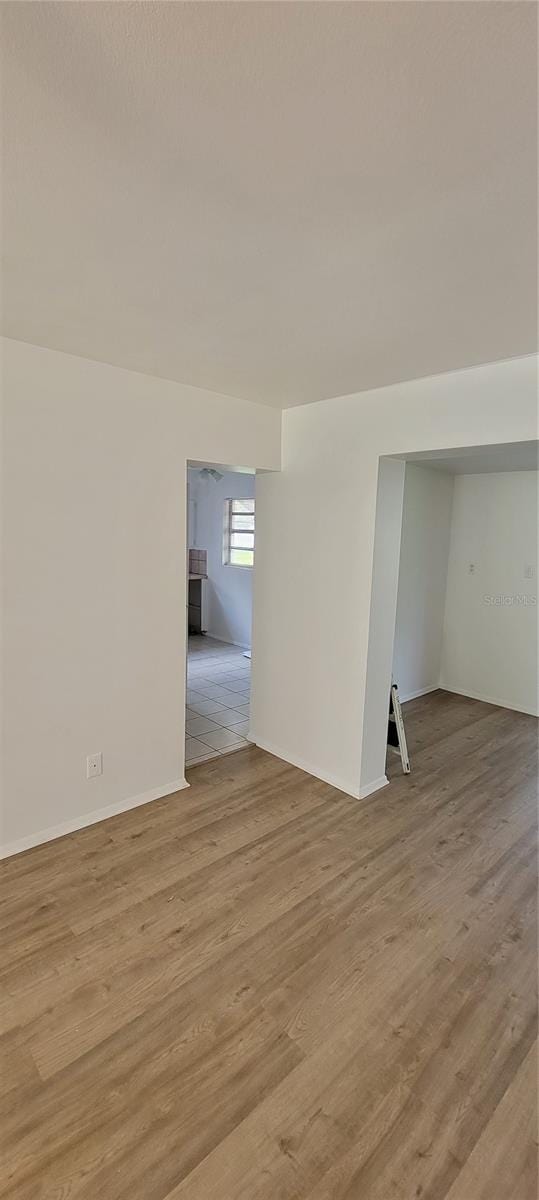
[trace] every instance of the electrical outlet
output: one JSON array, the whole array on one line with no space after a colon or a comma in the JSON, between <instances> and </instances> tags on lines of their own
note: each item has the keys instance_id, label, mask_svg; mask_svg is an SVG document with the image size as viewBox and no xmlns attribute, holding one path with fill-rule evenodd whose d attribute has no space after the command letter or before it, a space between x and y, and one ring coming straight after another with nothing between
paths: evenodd
<instances>
[{"instance_id":1,"label":"electrical outlet","mask_svg":"<svg viewBox=\"0 0 539 1200\"><path fill-rule=\"evenodd\" d=\"M471 575L475 574L477 570L476 564L472 562L471 561L468 565L468 573Z\"/></svg>"},{"instance_id":2,"label":"electrical outlet","mask_svg":"<svg viewBox=\"0 0 539 1200\"><path fill-rule=\"evenodd\" d=\"M86 775L87 779L103 774L103 759L102 752L99 752L87 757L86 764Z\"/></svg>"}]
</instances>

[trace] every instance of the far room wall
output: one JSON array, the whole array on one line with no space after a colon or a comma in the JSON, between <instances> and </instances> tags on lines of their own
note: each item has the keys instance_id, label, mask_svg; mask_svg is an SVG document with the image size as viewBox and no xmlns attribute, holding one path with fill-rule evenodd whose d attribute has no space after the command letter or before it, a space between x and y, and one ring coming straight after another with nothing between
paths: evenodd
<instances>
[{"instance_id":1,"label":"far room wall","mask_svg":"<svg viewBox=\"0 0 539 1200\"><path fill-rule=\"evenodd\" d=\"M251 645L253 583L253 568L231 565L223 562L223 534L225 503L227 499L251 498L255 496L255 474L245 472L224 472L222 480L216 481L210 477L202 477L198 469L192 467L189 471L190 505L190 545L207 550L208 556L207 605L208 634L217 639L247 648Z\"/></svg>"},{"instance_id":2,"label":"far room wall","mask_svg":"<svg viewBox=\"0 0 539 1200\"><path fill-rule=\"evenodd\" d=\"M537 529L538 473L533 471L456 475L449 552L440 684L444 688L507 707L534 713L538 711L537 680Z\"/></svg>"},{"instance_id":3,"label":"far room wall","mask_svg":"<svg viewBox=\"0 0 539 1200\"><path fill-rule=\"evenodd\" d=\"M537 472L529 471L454 475L407 462L405 475L397 608L393 658L393 675L402 701L440 687L511 708L537 713Z\"/></svg>"},{"instance_id":4,"label":"far room wall","mask_svg":"<svg viewBox=\"0 0 539 1200\"><path fill-rule=\"evenodd\" d=\"M453 498L454 475L407 462L405 470L397 604L393 658L393 676L398 685L401 702L439 687L440 677L446 588Z\"/></svg>"}]
</instances>

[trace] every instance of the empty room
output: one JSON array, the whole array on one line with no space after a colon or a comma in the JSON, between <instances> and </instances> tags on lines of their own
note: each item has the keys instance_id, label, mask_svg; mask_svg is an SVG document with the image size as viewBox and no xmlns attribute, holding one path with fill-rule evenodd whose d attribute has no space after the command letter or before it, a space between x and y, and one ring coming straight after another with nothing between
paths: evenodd
<instances>
[{"instance_id":1,"label":"empty room","mask_svg":"<svg viewBox=\"0 0 539 1200\"><path fill-rule=\"evenodd\" d=\"M533 1200L537 1197L538 383L537 5L527 0L124 0L4 0L0 3L2 171L1 355L0 1198L32 1200Z\"/></svg>"}]
</instances>

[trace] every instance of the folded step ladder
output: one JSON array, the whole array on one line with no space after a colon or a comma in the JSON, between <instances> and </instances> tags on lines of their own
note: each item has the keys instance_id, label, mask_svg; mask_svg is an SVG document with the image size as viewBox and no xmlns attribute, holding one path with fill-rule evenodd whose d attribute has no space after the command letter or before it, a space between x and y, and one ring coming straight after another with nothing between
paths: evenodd
<instances>
[{"instance_id":1,"label":"folded step ladder","mask_svg":"<svg viewBox=\"0 0 539 1200\"><path fill-rule=\"evenodd\" d=\"M410 764L408 754L402 711L396 683L392 682L390 693L389 715L388 724L387 744L392 749L400 753L403 771L405 773L410 773Z\"/></svg>"}]
</instances>

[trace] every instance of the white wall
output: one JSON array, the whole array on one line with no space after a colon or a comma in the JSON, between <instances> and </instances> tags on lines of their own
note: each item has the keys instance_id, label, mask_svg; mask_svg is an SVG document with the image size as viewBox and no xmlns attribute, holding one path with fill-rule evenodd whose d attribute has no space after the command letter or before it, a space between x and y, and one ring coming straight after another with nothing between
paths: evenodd
<instances>
[{"instance_id":1,"label":"white wall","mask_svg":"<svg viewBox=\"0 0 539 1200\"><path fill-rule=\"evenodd\" d=\"M404 701L439 686L440 677L445 600L451 521L454 475L407 462L405 474L399 573L393 661L393 674L399 686L400 699Z\"/></svg>"},{"instance_id":2,"label":"white wall","mask_svg":"<svg viewBox=\"0 0 539 1200\"><path fill-rule=\"evenodd\" d=\"M188 502L187 519L187 547L196 548L199 544L197 540L199 485L199 470L194 468L189 468L187 474L187 498Z\"/></svg>"},{"instance_id":3,"label":"white wall","mask_svg":"<svg viewBox=\"0 0 539 1200\"><path fill-rule=\"evenodd\" d=\"M371 635L369 639L367 666L367 689L371 702L365 712L362 735L361 780L361 795L365 795L385 783L385 745L381 748L375 735L380 721L387 724L388 706L388 680L391 676L394 632L395 628L405 473L405 464L402 460L381 458L379 468L377 492L370 614Z\"/></svg>"},{"instance_id":4,"label":"white wall","mask_svg":"<svg viewBox=\"0 0 539 1200\"><path fill-rule=\"evenodd\" d=\"M186 461L191 459L267 468L279 468L281 413L271 409L6 339L2 345L3 423L3 648L2 843L33 842L49 827L78 827L98 809L129 806L134 798L172 789L184 781L184 674L186 550ZM102 750L104 759L103 777L85 780L86 755Z\"/></svg>"},{"instance_id":5,"label":"white wall","mask_svg":"<svg viewBox=\"0 0 539 1200\"><path fill-rule=\"evenodd\" d=\"M196 507L194 512L193 545L208 551L208 579L207 586L208 632L212 637L244 647L251 647L253 580L253 569L223 564L223 529L225 500L232 498L250 498L255 496L255 474L235 472L225 472L222 479L217 482L211 477L201 477L197 470L189 470L190 486Z\"/></svg>"},{"instance_id":6,"label":"white wall","mask_svg":"<svg viewBox=\"0 0 539 1200\"><path fill-rule=\"evenodd\" d=\"M537 522L538 472L524 471L511 473L464 475L455 477L455 484L445 611L443 658L440 685L447 689L527 712L537 713ZM525 578L525 566L533 566L533 579ZM474 574L469 573L470 563L474 565Z\"/></svg>"},{"instance_id":7,"label":"white wall","mask_svg":"<svg viewBox=\"0 0 539 1200\"><path fill-rule=\"evenodd\" d=\"M254 582L253 680L251 710L251 734L261 744L323 778L332 778L354 795L371 782L361 770L363 722L368 718L370 697L366 693L366 682L378 465L379 455L528 440L537 437L537 358L532 356L418 380L288 410L283 414L283 472L280 476L262 475L257 481L257 563ZM385 748L385 728L373 733Z\"/></svg>"}]
</instances>

